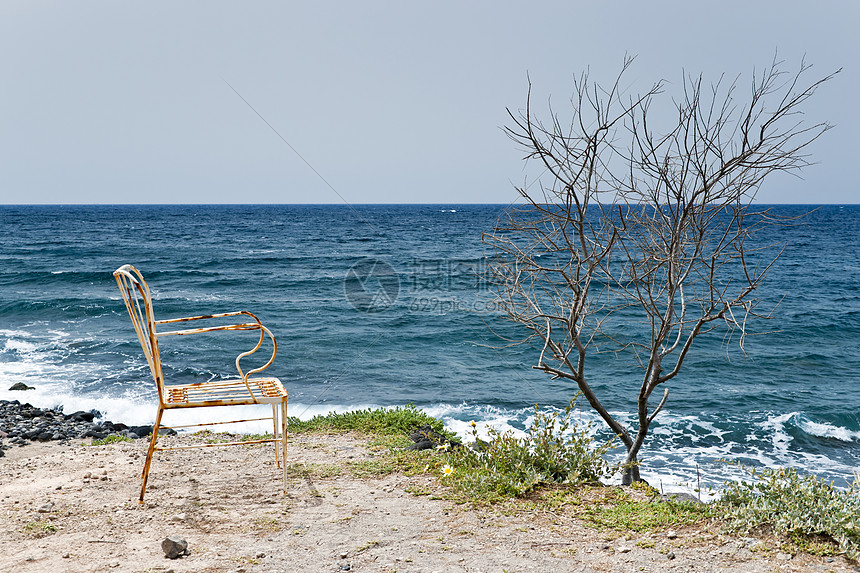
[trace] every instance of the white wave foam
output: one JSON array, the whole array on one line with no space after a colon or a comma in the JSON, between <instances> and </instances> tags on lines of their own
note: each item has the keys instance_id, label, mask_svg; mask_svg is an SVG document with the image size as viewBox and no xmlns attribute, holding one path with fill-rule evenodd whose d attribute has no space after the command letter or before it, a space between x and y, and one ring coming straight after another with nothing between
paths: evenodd
<instances>
[{"instance_id":1,"label":"white wave foam","mask_svg":"<svg viewBox=\"0 0 860 573\"><path fill-rule=\"evenodd\" d=\"M790 412L790 413L769 417L767 421L760 424L761 428L773 430L773 438L774 446L784 451L793 439L788 433L786 429L787 424L792 424L807 434L818 437L834 439L845 442L853 442L860 441L860 431L855 431L825 422L817 422L798 412Z\"/></svg>"},{"instance_id":2,"label":"white wave foam","mask_svg":"<svg viewBox=\"0 0 860 573\"><path fill-rule=\"evenodd\" d=\"M846 442L860 441L860 431L852 431L846 428L835 426L828 423L815 422L805 418L801 418L799 422L799 426L804 432L818 437L831 438Z\"/></svg>"},{"instance_id":3,"label":"white wave foam","mask_svg":"<svg viewBox=\"0 0 860 573\"><path fill-rule=\"evenodd\" d=\"M25 338L31 335L29 332L21 330L0 329L0 337L13 338Z\"/></svg>"},{"instance_id":4,"label":"white wave foam","mask_svg":"<svg viewBox=\"0 0 860 573\"><path fill-rule=\"evenodd\" d=\"M62 406L63 412L67 414L82 410L88 411L95 409L102 413L102 419L120 422L130 425L141 425L153 423L156 407L154 398L150 401L144 401L139 398L121 396L113 397L100 394L84 394L76 393L68 388L62 388L57 385L39 384L34 390L22 391L16 391L0 390L0 399L11 401L15 400L45 409L54 409Z\"/></svg>"},{"instance_id":5,"label":"white wave foam","mask_svg":"<svg viewBox=\"0 0 860 573\"><path fill-rule=\"evenodd\" d=\"M462 439L468 442L473 441L473 432L477 432L478 439L487 440L490 436L490 428L501 433L509 432L518 437L522 437L525 433L522 428L531 409L507 410L488 405L473 405L462 403L457 405L440 403L422 408L427 414L443 421L446 429L454 433ZM476 423L474 430L470 423Z\"/></svg>"},{"instance_id":6,"label":"white wave foam","mask_svg":"<svg viewBox=\"0 0 860 573\"><path fill-rule=\"evenodd\" d=\"M772 431L771 440L775 450L786 453L793 438L786 432L785 425L789 420L798 416L798 412L791 412L789 413L770 417L765 421L757 424L760 428Z\"/></svg>"},{"instance_id":7,"label":"white wave foam","mask_svg":"<svg viewBox=\"0 0 860 573\"><path fill-rule=\"evenodd\" d=\"M35 352L38 348L36 344L27 341L15 339L10 339L5 341L3 348L3 351L13 352L19 354L27 354Z\"/></svg>"}]
</instances>

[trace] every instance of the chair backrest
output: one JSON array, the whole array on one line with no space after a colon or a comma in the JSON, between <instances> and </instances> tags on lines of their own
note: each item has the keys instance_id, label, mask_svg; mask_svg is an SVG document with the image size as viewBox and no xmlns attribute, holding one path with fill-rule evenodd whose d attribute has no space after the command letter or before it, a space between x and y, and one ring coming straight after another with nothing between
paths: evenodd
<instances>
[{"instance_id":1,"label":"chair backrest","mask_svg":"<svg viewBox=\"0 0 860 573\"><path fill-rule=\"evenodd\" d=\"M164 382L156 333L155 321L149 287L140 272L133 265L124 265L113 273L141 345L154 379L157 386L160 402L164 402Z\"/></svg>"}]
</instances>

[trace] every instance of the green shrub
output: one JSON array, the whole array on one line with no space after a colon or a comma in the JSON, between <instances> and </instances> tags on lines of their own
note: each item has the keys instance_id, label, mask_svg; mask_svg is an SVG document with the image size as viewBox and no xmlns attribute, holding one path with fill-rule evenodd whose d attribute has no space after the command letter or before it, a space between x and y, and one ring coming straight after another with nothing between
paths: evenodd
<instances>
[{"instance_id":1,"label":"green shrub","mask_svg":"<svg viewBox=\"0 0 860 573\"><path fill-rule=\"evenodd\" d=\"M457 448L447 452L447 465L443 470L446 481L473 500L494 501L508 497L522 496L542 484L554 483L577 484L593 482L616 471L601 456L611 448L609 443L594 447L592 438L588 434L588 427L576 427L570 417L578 395L562 414L540 412L536 405L534 421L523 438L516 438L512 432L501 433L491 428L489 443L478 440L476 424L472 422L472 435L477 445L473 448Z\"/></svg>"},{"instance_id":2,"label":"green shrub","mask_svg":"<svg viewBox=\"0 0 860 573\"><path fill-rule=\"evenodd\" d=\"M776 531L795 538L800 537L823 536L831 538L848 557L854 560L860 559L860 483L856 479L851 490L840 490L832 484L811 475L800 476L794 468L768 469L751 472L755 481L730 483L720 501L729 529L736 531L748 531L758 526L769 525Z\"/></svg>"},{"instance_id":3,"label":"green shrub","mask_svg":"<svg viewBox=\"0 0 860 573\"><path fill-rule=\"evenodd\" d=\"M402 407L361 410L341 414L331 413L325 416L317 416L307 421L302 421L294 417L289 418L289 432L330 430L344 431L353 430L369 433L386 435L395 434L406 434L418 426L428 425L441 434L452 437L451 433L444 430L443 422L428 415L421 410L410 404Z\"/></svg>"}]
</instances>

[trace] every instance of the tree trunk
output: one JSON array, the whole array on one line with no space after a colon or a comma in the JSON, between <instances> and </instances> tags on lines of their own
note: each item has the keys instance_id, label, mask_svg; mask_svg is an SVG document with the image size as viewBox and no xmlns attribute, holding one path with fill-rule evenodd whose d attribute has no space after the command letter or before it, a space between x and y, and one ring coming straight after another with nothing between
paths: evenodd
<instances>
[{"instance_id":1,"label":"tree trunk","mask_svg":"<svg viewBox=\"0 0 860 573\"><path fill-rule=\"evenodd\" d=\"M636 482L643 481L640 476L637 454L628 452L628 454L623 465L621 486L629 486Z\"/></svg>"}]
</instances>

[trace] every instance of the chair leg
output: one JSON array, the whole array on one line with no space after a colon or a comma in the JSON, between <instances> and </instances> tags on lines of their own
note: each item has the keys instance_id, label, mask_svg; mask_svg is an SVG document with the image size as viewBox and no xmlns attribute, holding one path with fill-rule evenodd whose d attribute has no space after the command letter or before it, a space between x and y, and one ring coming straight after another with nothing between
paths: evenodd
<instances>
[{"instance_id":1,"label":"chair leg","mask_svg":"<svg viewBox=\"0 0 860 573\"><path fill-rule=\"evenodd\" d=\"M148 450L142 475L142 485L139 500L139 504L143 503L146 485L147 483L150 466L156 443L158 438L163 410L159 406Z\"/></svg>"},{"instance_id":2,"label":"chair leg","mask_svg":"<svg viewBox=\"0 0 860 573\"><path fill-rule=\"evenodd\" d=\"M283 471L283 489L285 495L287 492L287 432L288 428L287 407L288 405L286 396L281 404L281 431L282 447L281 447Z\"/></svg>"},{"instance_id":3,"label":"chair leg","mask_svg":"<svg viewBox=\"0 0 860 573\"><path fill-rule=\"evenodd\" d=\"M278 409L276 404L272 404L273 433L274 441L273 443L275 452L275 458L277 467L280 467L280 460L278 448L279 426Z\"/></svg>"}]
</instances>

